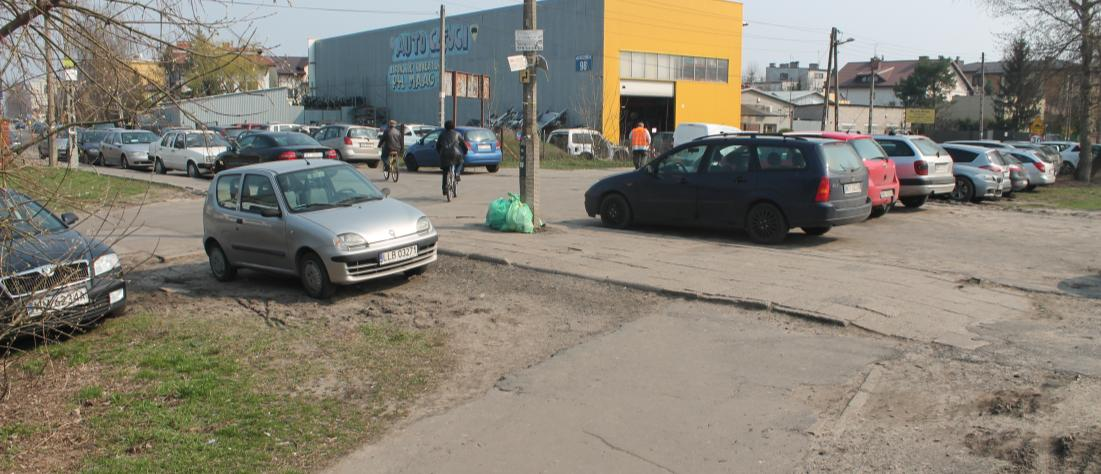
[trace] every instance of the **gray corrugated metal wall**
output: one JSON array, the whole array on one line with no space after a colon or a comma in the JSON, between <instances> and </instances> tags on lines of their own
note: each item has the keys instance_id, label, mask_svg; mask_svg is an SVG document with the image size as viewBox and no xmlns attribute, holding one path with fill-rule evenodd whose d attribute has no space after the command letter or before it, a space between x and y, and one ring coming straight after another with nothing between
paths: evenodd
<instances>
[{"instance_id":1,"label":"gray corrugated metal wall","mask_svg":"<svg viewBox=\"0 0 1101 474\"><path fill-rule=\"evenodd\" d=\"M395 92L388 82L390 65L400 64L438 62L438 56L431 54L410 61L394 60L392 44L400 34L438 29L438 19L320 40L313 45L315 64L310 72L317 96L326 98L365 97L372 106L388 108L392 117L407 123L438 124L438 86L407 92ZM545 30L545 56L549 64L550 74L540 73L539 94L539 112L569 110L569 124L584 125L586 115L599 116L602 104L603 38L604 0L549 0L538 4L539 27ZM507 57L514 54L514 31L522 26L522 7L518 5L456 16L448 18L448 29L456 25L477 26L477 36L471 38L469 52L448 55L446 69L492 76L492 98L487 104L486 117L510 109L521 110L522 90L517 74L509 71ZM478 100L459 99L459 125L480 117ZM576 72L574 59L580 55L592 55L592 71ZM447 102L447 117L451 117L451 98ZM593 110L582 114L581 109Z\"/></svg>"},{"instance_id":2,"label":"gray corrugated metal wall","mask_svg":"<svg viewBox=\"0 0 1101 474\"><path fill-rule=\"evenodd\" d=\"M217 125L223 126L236 123L301 123L303 116L303 107L290 104L288 89L284 88L269 89L199 98L181 102L176 106L169 106L166 115L175 118L176 124L183 126L194 126L198 124Z\"/></svg>"}]
</instances>

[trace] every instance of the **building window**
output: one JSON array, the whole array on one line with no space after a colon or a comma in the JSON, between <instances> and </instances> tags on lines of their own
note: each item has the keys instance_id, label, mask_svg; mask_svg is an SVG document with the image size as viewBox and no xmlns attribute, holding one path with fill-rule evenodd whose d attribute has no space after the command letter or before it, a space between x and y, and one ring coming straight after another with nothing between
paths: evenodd
<instances>
[{"instance_id":1,"label":"building window","mask_svg":"<svg viewBox=\"0 0 1101 474\"><path fill-rule=\"evenodd\" d=\"M659 80L666 81L686 80L693 81L727 83L729 79L729 63L727 59L709 58L648 53L629 52L623 51L620 56L620 73L622 78L627 79Z\"/></svg>"}]
</instances>

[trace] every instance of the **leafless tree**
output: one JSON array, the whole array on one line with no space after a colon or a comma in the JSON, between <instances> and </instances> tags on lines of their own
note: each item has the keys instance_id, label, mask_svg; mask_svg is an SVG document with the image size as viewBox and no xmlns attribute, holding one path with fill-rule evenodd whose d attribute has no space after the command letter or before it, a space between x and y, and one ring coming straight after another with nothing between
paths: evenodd
<instances>
[{"instance_id":1,"label":"leafless tree","mask_svg":"<svg viewBox=\"0 0 1101 474\"><path fill-rule=\"evenodd\" d=\"M1090 181L1093 174L1091 144L1096 140L1090 135L1098 132L1099 99L1101 92L1101 0L986 0L996 13L1017 20L1038 54L1053 61L1062 60L1074 63L1078 72L1072 76L1077 88L1076 108L1073 112L1081 150L1076 176L1081 181Z\"/></svg>"}]
</instances>

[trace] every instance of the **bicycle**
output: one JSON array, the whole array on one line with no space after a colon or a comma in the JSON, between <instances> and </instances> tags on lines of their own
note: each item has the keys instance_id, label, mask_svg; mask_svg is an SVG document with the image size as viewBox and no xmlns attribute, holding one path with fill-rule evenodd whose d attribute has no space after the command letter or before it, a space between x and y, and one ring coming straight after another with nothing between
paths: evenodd
<instances>
[{"instance_id":1,"label":"bicycle","mask_svg":"<svg viewBox=\"0 0 1101 474\"><path fill-rule=\"evenodd\" d=\"M445 196L448 202L451 202L453 198L457 198L457 192L456 171L457 165L452 165L447 168L446 183L446 187Z\"/></svg>"},{"instance_id":2,"label":"bicycle","mask_svg":"<svg viewBox=\"0 0 1101 474\"><path fill-rule=\"evenodd\" d=\"M391 153L388 159L388 166L383 170L384 180L391 180L395 183L397 183L399 179L400 172L398 167L398 163L397 154Z\"/></svg>"}]
</instances>

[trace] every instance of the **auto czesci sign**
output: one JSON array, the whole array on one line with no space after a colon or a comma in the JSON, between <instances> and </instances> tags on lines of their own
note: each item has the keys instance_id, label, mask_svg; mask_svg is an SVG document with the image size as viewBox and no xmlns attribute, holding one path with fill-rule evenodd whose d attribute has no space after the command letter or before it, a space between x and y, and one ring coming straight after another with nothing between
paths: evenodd
<instances>
[{"instance_id":1,"label":"auto czesci sign","mask_svg":"<svg viewBox=\"0 0 1101 474\"><path fill-rule=\"evenodd\" d=\"M439 89L440 79L438 59L439 55L439 28L430 30L426 29L400 33L391 39L392 62L388 70L388 81L391 92L409 92ZM447 25L445 43L447 55L459 55L468 53L471 49L474 36L472 32L478 31L476 26L462 25Z\"/></svg>"}]
</instances>

